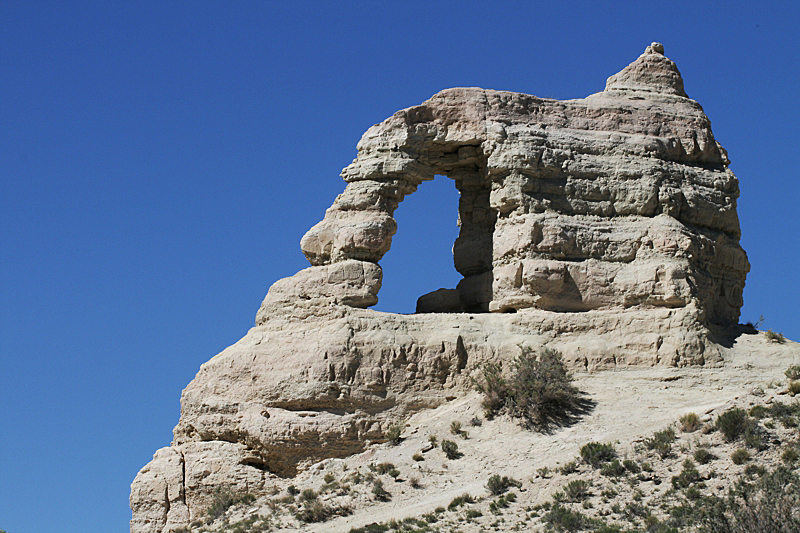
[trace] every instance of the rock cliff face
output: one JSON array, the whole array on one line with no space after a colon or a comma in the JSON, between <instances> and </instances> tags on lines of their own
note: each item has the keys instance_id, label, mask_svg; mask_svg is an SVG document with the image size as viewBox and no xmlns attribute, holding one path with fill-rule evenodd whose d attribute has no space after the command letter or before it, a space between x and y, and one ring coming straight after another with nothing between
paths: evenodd
<instances>
[{"instance_id":1,"label":"rock cliff face","mask_svg":"<svg viewBox=\"0 0 800 533\"><path fill-rule=\"evenodd\" d=\"M524 349L547 345L561 350L572 368L592 370L622 365L690 365L718 363L723 359L715 340L738 320L748 261L739 244L738 184L699 104L687 97L679 71L655 42L636 61L609 79L604 91L579 100L557 101L516 93L469 88L444 90L420 105L400 111L363 134L357 159L341 173L347 185L322 220L302 238L301 247L312 266L272 285L256 317L256 326L240 341L204 364L182 395L182 414L171 446L158 451L132 484L132 533L176 531L202 515L215 488L223 484L257 494L271 476L291 476L314 461L361 452L368 443L381 440L388 425L417 410L438 406L469 389L471 372L486 360L506 361ZM460 234L453 247L455 267L464 277L457 287L420 296L416 315L380 313L366 309L377 302L382 273L379 263L397 229L393 214L404 197L438 173L453 179L460 194Z\"/></svg>"}]
</instances>

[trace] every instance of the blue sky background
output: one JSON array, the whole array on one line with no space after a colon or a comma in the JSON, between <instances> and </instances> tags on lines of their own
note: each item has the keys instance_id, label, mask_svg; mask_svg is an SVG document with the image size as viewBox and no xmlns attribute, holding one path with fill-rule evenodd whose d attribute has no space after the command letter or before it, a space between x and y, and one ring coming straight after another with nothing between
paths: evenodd
<instances>
[{"instance_id":1,"label":"blue sky background","mask_svg":"<svg viewBox=\"0 0 800 533\"><path fill-rule=\"evenodd\" d=\"M800 340L797 311L800 298L798 230L798 114L800 6L797 2L308 2L44 2L29 0L0 3L0 529L13 533L127 531L129 484L157 448L168 445L179 414L179 394L204 361L245 335L270 284L307 266L298 242L345 186L337 174L354 158L361 133L399 109L418 104L445 87L472 86L516 91L560 99L583 97L603 89L607 78L634 60L651 41L661 41L682 72L688 94L703 105L742 185L739 207L744 247L753 266L746 285L742 322L765 316L764 326ZM385 273L378 309L412 313L417 296L458 281L449 252L456 235L456 189L447 178L436 178L400 206L395 244L382 262Z\"/></svg>"}]
</instances>

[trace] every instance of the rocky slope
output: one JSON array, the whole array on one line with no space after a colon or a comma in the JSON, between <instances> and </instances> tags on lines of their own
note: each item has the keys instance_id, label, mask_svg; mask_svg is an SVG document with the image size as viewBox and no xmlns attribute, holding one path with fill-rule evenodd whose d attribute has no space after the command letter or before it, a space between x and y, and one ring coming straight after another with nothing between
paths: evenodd
<instances>
[{"instance_id":1,"label":"rocky slope","mask_svg":"<svg viewBox=\"0 0 800 533\"><path fill-rule=\"evenodd\" d=\"M387 427L427 409L446 408L471 394L471 378L485 361L505 362L524 351L546 346L560 350L572 369L585 372L632 367L720 366L731 357L748 261L740 246L736 203L738 184L699 104L686 97L680 73L655 42L634 62L609 80L604 91L581 100L557 101L514 93L470 88L445 90L421 105L401 111L365 132L357 159L341 173L348 184L321 221L304 236L300 245L312 266L272 285L257 315L256 325L244 338L203 365L182 396L182 411L172 445L159 451L131 485L132 533L180 531L203 518L223 487L235 494L265 495L278 481L294 477L321 460L350 457L385 439ZM379 263L397 228L392 215L403 198L437 173L452 177L461 195L459 210L460 234L453 248L455 267L464 277L458 286L421 296L415 316L381 313L366 309L377 302L382 273Z\"/></svg>"}]
</instances>

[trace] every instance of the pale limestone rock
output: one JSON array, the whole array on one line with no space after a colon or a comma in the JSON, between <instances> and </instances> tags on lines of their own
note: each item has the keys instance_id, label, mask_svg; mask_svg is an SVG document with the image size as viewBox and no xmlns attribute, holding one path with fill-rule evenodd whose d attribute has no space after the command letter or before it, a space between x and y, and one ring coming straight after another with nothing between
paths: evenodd
<instances>
[{"instance_id":1,"label":"pale limestone rock","mask_svg":"<svg viewBox=\"0 0 800 533\"><path fill-rule=\"evenodd\" d=\"M655 42L636 61L608 80L605 91L579 100L558 101L509 92L464 88L444 90L421 105L400 111L368 130L360 141L358 157L341 173L347 185L323 218L302 238L301 247L312 266L271 286L248 335L206 363L183 392L181 416L171 447L160 450L131 485L132 533L174 531L203 515L217 487L259 494L271 477L292 475L316 461L362 452L369 442L382 441L386 427L416 411L440 405L470 389L471 379L485 361L508 361L524 349L548 346L562 351L570 368L592 371L623 365L719 365L728 325L737 322L748 262L740 245L736 206L738 183L700 105L686 97L680 73ZM383 273L377 263L388 250L397 227L393 215L403 198L437 173L449 176L459 191L459 235L453 247L455 268L464 276L455 289L442 289L420 297L416 315L387 314L364 309L376 303Z\"/></svg>"}]
</instances>

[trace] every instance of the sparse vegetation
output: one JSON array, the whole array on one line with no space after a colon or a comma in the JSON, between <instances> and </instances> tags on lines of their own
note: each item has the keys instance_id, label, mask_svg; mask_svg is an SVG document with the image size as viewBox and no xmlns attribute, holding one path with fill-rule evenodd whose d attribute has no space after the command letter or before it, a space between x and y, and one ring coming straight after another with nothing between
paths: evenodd
<instances>
[{"instance_id":1,"label":"sparse vegetation","mask_svg":"<svg viewBox=\"0 0 800 533\"><path fill-rule=\"evenodd\" d=\"M577 503L582 502L591 495L590 491L591 483L583 480L571 480L564 488L564 494L567 501Z\"/></svg>"},{"instance_id":2,"label":"sparse vegetation","mask_svg":"<svg viewBox=\"0 0 800 533\"><path fill-rule=\"evenodd\" d=\"M468 438L468 432L462 429L462 425L460 421L455 420L450 423L450 430L451 434L464 438Z\"/></svg>"},{"instance_id":3,"label":"sparse vegetation","mask_svg":"<svg viewBox=\"0 0 800 533\"><path fill-rule=\"evenodd\" d=\"M579 467L577 461L571 461L566 463L559 468L559 472L564 475L567 475L578 471Z\"/></svg>"},{"instance_id":4,"label":"sparse vegetation","mask_svg":"<svg viewBox=\"0 0 800 533\"><path fill-rule=\"evenodd\" d=\"M380 479L376 479L373 483L372 492L376 500L381 501L389 501L391 498L391 494L384 489L383 483Z\"/></svg>"},{"instance_id":5,"label":"sparse vegetation","mask_svg":"<svg viewBox=\"0 0 800 533\"><path fill-rule=\"evenodd\" d=\"M395 469L395 464L388 462L383 462L375 465L375 471L380 475L388 474L391 471Z\"/></svg>"},{"instance_id":6,"label":"sparse vegetation","mask_svg":"<svg viewBox=\"0 0 800 533\"><path fill-rule=\"evenodd\" d=\"M707 464L713 460L718 458L706 448L699 448L695 450L693 455L694 459L698 463L703 465Z\"/></svg>"},{"instance_id":7,"label":"sparse vegetation","mask_svg":"<svg viewBox=\"0 0 800 533\"><path fill-rule=\"evenodd\" d=\"M387 442L394 446L398 445L402 441L401 435L404 424L403 422L397 422L392 424L391 424L387 430L385 435Z\"/></svg>"},{"instance_id":8,"label":"sparse vegetation","mask_svg":"<svg viewBox=\"0 0 800 533\"><path fill-rule=\"evenodd\" d=\"M700 417L695 413L688 413L680 417L679 421L681 425L681 430L684 432L693 432L701 428L701 424Z\"/></svg>"},{"instance_id":9,"label":"sparse vegetation","mask_svg":"<svg viewBox=\"0 0 800 533\"><path fill-rule=\"evenodd\" d=\"M448 510L454 510L466 504L470 504L475 503L475 499L468 493L465 493L456 497L452 500L448 506Z\"/></svg>"},{"instance_id":10,"label":"sparse vegetation","mask_svg":"<svg viewBox=\"0 0 800 533\"><path fill-rule=\"evenodd\" d=\"M800 379L800 365L790 365L785 372L787 379L792 380L796 380Z\"/></svg>"},{"instance_id":11,"label":"sparse vegetation","mask_svg":"<svg viewBox=\"0 0 800 533\"><path fill-rule=\"evenodd\" d=\"M521 487L521 483L515 479L504 476L501 477L499 474L495 474L490 476L487 482L487 488L492 495L499 495L505 493L511 486L519 488Z\"/></svg>"},{"instance_id":12,"label":"sparse vegetation","mask_svg":"<svg viewBox=\"0 0 800 533\"><path fill-rule=\"evenodd\" d=\"M455 442L448 440L443 440L441 444L441 448L444 453L448 459L456 459L460 458L463 454L458 450L458 446Z\"/></svg>"},{"instance_id":13,"label":"sparse vegetation","mask_svg":"<svg viewBox=\"0 0 800 533\"><path fill-rule=\"evenodd\" d=\"M586 444L581 448L580 452L582 460L594 468L599 468L605 463L613 460L618 456L612 444L608 443L591 442Z\"/></svg>"},{"instance_id":14,"label":"sparse vegetation","mask_svg":"<svg viewBox=\"0 0 800 533\"><path fill-rule=\"evenodd\" d=\"M715 428L722 433L726 441L733 442L742 436L753 423L753 421L744 409L738 408L733 408L720 415L716 421Z\"/></svg>"},{"instance_id":15,"label":"sparse vegetation","mask_svg":"<svg viewBox=\"0 0 800 533\"><path fill-rule=\"evenodd\" d=\"M656 432L654 434L651 438L645 439L644 444L647 449L655 451L662 459L668 457L672 452L672 444L676 438L675 432L671 427L664 430Z\"/></svg>"},{"instance_id":16,"label":"sparse vegetation","mask_svg":"<svg viewBox=\"0 0 800 533\"><path fill-rule=\"evenodd\" d=\"M507 412L512 416L521 420L524 426L545 431L554 426L562 426L575 420L577 416L587 411L590 404L573 384L571 375L567 372L560 352L544 347L537 358L533 352L526 350L512 361L509 378L504 378L500 366L494 363L487 363L482 369L482 376L474 385L484 395L483 404L487 418L491 418L502 412Z\"/></svg>"},{"instance_id":17,"label":"sparse vegetation","mask_svg":"<svg viewBox=\"0 0 800 533\"><path fill-rule=\"evenodd\" d=\"M613 460L602 465L601 470L601 474L610 477L616 477L623 476L626 472L626 468L616 459Z\"/></svg>"},{"instance_id":18,"label":"sparse vegetation","mask_svg":"<svg viewBox=\"0 0 800 533\"><path fill-rule=\"evenodd\" d=\"M213 495L211 504L206 511L207 518L207 522L210 523L224 514L232 506L240 503L247 504L252 503L256 498L252 494L246 493L235 493L229 486L222 486L216 488Z\"/></svg>"},{"instance_id":19,"label":"sparse vegetation","mask_svg":"<svg viewBox=\"0 0 800 533\"><path fill-rule=\"evenodd\" d=\"M764 334L768 341L777 343L782 344L786 342L785 338L782 333L778 332L774 332L769 328Z\"/></svg>"},{"instance_id":20,"label":"sparse vegetation","mask_svg":"<svg viewBox=\"0 0 800 533\"><path fill-rule=\"evenodd\" d=\"M751 456L748 450L741 448L736 449L731 455L731 459L735 465L740 465L750 460Z\"/></svg>"}]
</instances>

